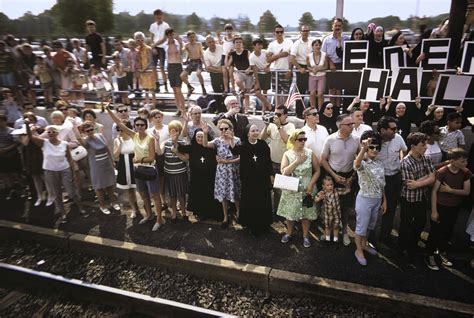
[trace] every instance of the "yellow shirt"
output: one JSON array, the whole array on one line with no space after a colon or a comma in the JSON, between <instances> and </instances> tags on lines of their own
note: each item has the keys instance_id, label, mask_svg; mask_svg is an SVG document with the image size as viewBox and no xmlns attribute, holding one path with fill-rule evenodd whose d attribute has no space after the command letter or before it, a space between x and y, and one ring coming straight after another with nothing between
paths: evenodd
<instances>
[{"instance_id":1,"label":"yellow shirt","mask_svg":"<svg viewBox=\"0 0 474 318\"><path fill-rule=\"evenodd\" d=\"M140 139L139 134L137 133L133 136L134 148L134 157L141 161L142 158L144 158L148 157L149 153L149 143L152 138L154 138L149 135L147 135L144 139ZM155 164L154 160L151 164L153 165Z\"/></svg>"}]
</instances>

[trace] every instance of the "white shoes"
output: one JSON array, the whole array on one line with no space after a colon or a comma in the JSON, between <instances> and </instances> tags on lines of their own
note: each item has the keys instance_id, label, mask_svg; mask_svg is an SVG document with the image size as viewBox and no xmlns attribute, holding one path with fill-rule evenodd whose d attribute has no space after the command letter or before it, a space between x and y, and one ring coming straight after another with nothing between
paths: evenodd
<instances>
[{"instance_id":1,"label":"white shoes","mask_svg":"<svg viewBox=\"0 0 474 318\"><path fill-rule=\"evenodd\" d=\"M109 215L111 213L109 209L107 208L105 208L99 207L100 211L104 214Z\"/></svg>"},{"instance_id":2,"label":"white shoes","mask_svg":"<svg viewBox=\"0 0 474 318\"><path fill-rule=\"evenodd\" d=\"M119 204L116 203L112 205L112 209L116 210L114 211L119 211L121 208Z\"/></svg>"},{"instance_id":3,"label":"white shoes","mask_svg":"<svg viewBox=\"0 0 474 318\"><path fill-rule=\"evenodd\" d=\"M133 210L132 211L130 217L132 219L136 218L137 214L137 211Z\"/></svg>"},{"instance_id":4,"label":"white shoes","mask_svg":"<svg viewBox=\"0 0 474 318\"><path fill-rule=\"evenodd\" d=\"M143 219L139 221L139 224L143 224L150 220L152 218L150 217L144 217Z\"/></svg>"},{"instance_id":5,"label":"white shoes","mask_svg":"<svg viewBox=\"0 0 474 318\"><path fill-rule=\"evenodd\" d=\"M42 204L43 200L41 197L38 197L38 198L34 204L35 207L40 206Z\"/></svg>"},{"instance_id":6,"label":"white shoes","mask_svg":"<svg viewBox=\"0 0 474 318\"><path fill-rule=\"evenodd\" d=\"M155 223L152 229L153 232L158 230L161 226L161 224L157 223Z\"/></svg>"},{"instance_id":7,"label":"white shoes","mask_svg":"<svg viewBox=\"0 0 474 318\"><path fill-rule=\"evenodd\" d=\"M45 206L47 207L51 206L54 202L55 201L48 198L46 203Z\"/></svg>"}]
</instances>

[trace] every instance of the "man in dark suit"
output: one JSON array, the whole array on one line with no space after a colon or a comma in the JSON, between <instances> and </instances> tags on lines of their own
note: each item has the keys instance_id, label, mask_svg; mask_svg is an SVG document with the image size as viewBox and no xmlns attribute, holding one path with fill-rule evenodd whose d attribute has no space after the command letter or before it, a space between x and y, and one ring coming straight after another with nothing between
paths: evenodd
<instances>
[{"instance_id":1,"label":"man in dark suit","mask_svg":"<svg viewBox=\"0 0 474 318\"><path fill-rule=\"evenodd\" d=\"M238 137L242 140L246 139L245 138L245 128L249 123L248 118L240 113L240 107L238 99L234 96L227 96L224 101L224 103L227 109L227 113L221 113L214 117L213 122L216 126L219 119L229 119L234 127L234 135Z\"/></svg>"}]
</instances>

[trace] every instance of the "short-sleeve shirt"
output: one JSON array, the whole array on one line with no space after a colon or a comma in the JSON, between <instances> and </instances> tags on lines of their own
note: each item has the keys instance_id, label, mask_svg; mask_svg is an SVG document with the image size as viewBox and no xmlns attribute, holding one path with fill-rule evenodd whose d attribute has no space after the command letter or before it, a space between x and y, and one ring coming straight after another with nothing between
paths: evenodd
<instances>
[{"instance_id":1,"label":"short-sleeve shirt","mask_svg":"<svg viewBox=\"0 0 474 318\"><path fill-rule=\"evenodd\" d=\"M362 134L366 131L373 130L371 126L364 124L360 124L356 129L355 126L352 132L352 135L360 138Z\"/></svg>"},{"instance_id":2,"label":"short-sleeve shirt","mask_svg":"<svg viewBox=\"0 0 474 318\"><path fill-rule=\"evenodd\" d=\"M470 170L466 168L464 169L460 169L457 173L453 173L447 165L437 171L436 175L436 179L442 183L445 183L452 188L460 190L463 189L463 185L465 181L471 179L473 176ZM458 195L453 194L444 192L437 192L437 203L441 205L448 206L458 206L462 203L463 197Z\"/></svg>"},{"instance_id":3,"label":"short-sleeve shirt","mask_svg":"<svg viewBox=\"0 0 474 318\"><path fill-rule=\"evenodd\" d=\"M98 33L90 33L92 34L88 34L85 38L86 43L89 47L93 57L95 58L99 57L102 53L101 47L101 43L103 43L103 39L101 35Z\"/></svg>"},{"instance_id":4,"label":"short-sleeve shirt","mask_svg":"<svg viewBox=\"0 0 474 318\"><path fill-rule=\"evenodd\" d=\"M211 66L221 68L221 62L223 51L223 47L220 45L216 44L216 48L214 52L211 52L209 48L205 50L203 57L204 58L204 62L206 66Z\"/></svg>"},{"instance_id":5,"label":"short-sleeve shirt","mask_svg":"<svg viewBox=\"0 0 474 318\"><path fill-rule=\"evenodd\" d=\"M385 184L385 176L383 163L379 160L375 159L375 160L368 159L362 161L358 169L354 167L357 172L358 176L359 188L360 186L359 194L364 197L371 198L382 198L383 196Z\"/></svg>"},{"instance_id":6,"label":"short-sleeve shirt","mask_svg":"<svg viewBox=\"0 0 474 318\"><path fill-rule=\"evenodd\" d=\"M340 136L338 131L327 137L324 143L322 152L327 158L328 163L334 172L342 172L346 173L353 170L353 162L355 158L359 148L359 138L351 135L350 134L348 138L344 139Z\"/></svg>"},{"instance_id":7,"label":"short-sleeve shirt","mask_svg":"<svg viewBox=\"0 0 474 318\"><path fill-rule=\"evenodd\" d=\"M392 176L400 172L400 150L405 152L407 151L407 147L404 140L399 134L395 134L394 138L386 142L382 142L381 149L378 154L377 158L382 161L385 169L385 176Z\"/></svg>"},{"instance_id":8,"label":"short-sleeve shirt","mask_svg":"<svg viewBox=\"0 0 474 318\"><path fill-rule=\"evenodd\" d=\"M162 43L159 45L155 45L155 43L162 39L164 37L166 29L170 28L169 27L169 23L163 22L162 23L158 25L158 24L159 23L155 22L151 24L149 28L149 32L154 34L154 46L161 47L159 48L164 48L166 45L166 41Z\"/></svg>"},{"instance_id":9,"label":"short-sleeve shirt","mask_svg":"<svg viewBox=\"0 0 474 318\"><path fill-rule=\"evenodd\" d=\"M325 139L329 136L327 129L321 125L317 125L315 130L309 127L310 126L305 125L302 129L305 133L307 140L304 146L310 148L318 159L319 160L323 147Z\"/></svg>"},{"instance_id":10,"label":"short-sleeve shirt","mask_svg":"<svg viewBox=\"0 0 474 318\"><path fill-rule=\"evenodd\" d=\"M306 58L308 54L312 51L311 44L312 40L308 38L306 42L305 42L301 39L299 39L293 43L292 48L290 54L294 56L295 56L297 64L306 65Z\"/></svg>"},{"instance_id":11,"label":"short-sleeve shirt","mask_svg":"<svg viewBox=\"0 0 474 318\"><path fill-rule=\"evenodd\" d=\"M408 180L417 180L434 172L434 168L430 158L422 155L420 159L415 159L410 153L402 159L401 164L402 183L401 196L409 202L420 202L429 198L428 192L430 188L429 186L420 187L413 189L408 189L406 182Z\"/></svg>"},{"instance_id":12,"label":"short-sleeve shirt","mask_svg":"<svg viewBox=\"0 0 474 318\"><path fill-rule=\"evenodd\" d=\"M250 55L249 60L250 66L256 66L258 71L263 73L263 69L267 66L266 56L267 58L267 51L265 50L261 50L261 53L258 57L253 51Z\"/></svg>"},{"instance_id":13,"label":"short-sleeve shirt","mask_svg":"<svg viewBox=\"0 0 474 318\"><path fill-rule=\"evenodd\" d=\"M293 45L293 42L289 39L285 39L281 42L283 43L278 43L278 41L276 40L270 43L267 50L268 53L272 53L274 55L279 54L281 51L290 53ZM289 69L289 56L281 58L280 58L275 61L271 63L271 68L275 70L285 70L285 71Z\"/></svg>"},{"instance_id":14,"label":"short-sleeve shirt","mask_svg":"<svg viewBox=\"0 0 474 318\"><path fill-rule=\"evenodd\" d=\"M269 135L268 139L270 140L269 143L271 158L272 162L277 163L281 163L284 154L287 150L286 143L284 143L281 137L278 127L271 122L267 128ZM287 135L291 134L295 128L293 123L288 122L287 124L283 125L281 129L285 131Z\"/></svg>"},{"instance_id":15,"label":"short-sleeve shirt","mask_svg":"<svg viewBox=\"0 0 474 318\"><path fill-rule=\"evenodd\" d=\"M450 132L448 130L447 126L445 126L440 128L441 137L440 140L440 147L442 151L447 152L451 149L454 148L465 145L465 139L464 135L461 130L457 130Z\"/></svg>"},{"instance_id":16,"label":"short-sleeve shirt","mask_svg":"<svg viewBox=\"0 0 474 318\"><path fill-rule=\"evenodd\" d=\"M341 63L342 63L342 59L338 56L336 52L337 44L337 40L332 33L328 35L323 39L321 50L321 51L325 52L328 56L331 61L336 64ZM341 45L342 49L344 46L344 42L349 40L350 39L346 35L342 35Z\"/></svg>"}]
</instances>

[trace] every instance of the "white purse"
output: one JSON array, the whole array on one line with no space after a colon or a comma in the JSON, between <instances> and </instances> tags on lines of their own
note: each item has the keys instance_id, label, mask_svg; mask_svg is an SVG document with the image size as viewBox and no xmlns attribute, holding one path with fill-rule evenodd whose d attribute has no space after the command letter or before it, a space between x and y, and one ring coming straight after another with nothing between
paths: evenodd
<instances>
[{"instance_id":1,"label":"white purse","mask_svg":"<svg viewBox=\"0 0 474 318\"><path fill-rule=\"evenodd\" d=\"M78 146L70 151L71 157L74 161L78 161L82 159L87 156L87 152L86 148L82 146Z\"/></svg>"},{"instance_id":2,"label":"white purse","mask_svg":"<svg viewBox=\"0 0 474 318\"><path fill-rule=\"evenodd\" d=\"M295 177L278 174L276 174L274 179L274 183L273 187L279 189L291 191L296 192L298 191L299 182L299 178Z\"/></svg>"}]
</instances>

